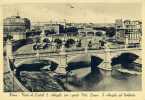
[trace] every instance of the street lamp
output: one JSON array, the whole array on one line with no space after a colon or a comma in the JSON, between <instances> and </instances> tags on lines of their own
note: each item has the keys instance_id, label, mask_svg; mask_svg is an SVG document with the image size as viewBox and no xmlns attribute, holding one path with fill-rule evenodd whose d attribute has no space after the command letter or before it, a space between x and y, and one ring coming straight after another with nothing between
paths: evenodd
<instances>
[{"instance_id":1,"label":"street lamp","mask_svg":"<svg viewBox=\"0 0 145 100\"><path fill-rule=\"evenodd\" d=\"M65 52L64 48L65 50L65 38L62 42L61 53L64 54Z\"/></svg>"},{"instance_id":2,"label":"street lamp","mask_svg":"<svg viewBox=\"0 0 145 100\"><path fill-rule=\"evenodd\" d=\"M89 52L88 51L88 41L86 36L85 39L85 43L86 41L85 46L85 53Z\"/></svg>"}]
</instances>

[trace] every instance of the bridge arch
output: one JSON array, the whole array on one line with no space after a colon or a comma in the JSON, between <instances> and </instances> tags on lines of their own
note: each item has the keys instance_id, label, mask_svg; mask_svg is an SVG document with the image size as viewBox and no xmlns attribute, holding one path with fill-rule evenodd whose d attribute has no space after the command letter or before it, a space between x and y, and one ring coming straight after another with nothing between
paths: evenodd
<instances>
[{"instance_id":1,"label":"bridge arch","mask_svg":"<svg viewBox=\"0 0 145 100\"><path fill-rule=\"evenodd\" d=\"M134 63L132 62L134 62L138 59L139 59L138 62L135 62L140 64L141 64L141 59L140 55L137 54L133 52L127 51L129 52L123 52L115 56L112 56L111 60L111 64L112 66L118 64L130 62Z\"/></svg>"},{"instance_id":2,"label":"bridge arch","mask_svg":"<svg viewBox=\"0 0 145 100\"><path fill-rule=\"evenodd\" d=\"M38 58L30 58L26 59L16 63L14 63L17 69L18 66L19 68L19 66L27 61L31 61L36 59ZM47 58L44 57L40 59L42 60L46 60L51 61L58 64L59 66L59 61L55 58L51 58L45 57Z\"/></svg>"},{"instance_id":3,"label":"bridge arch","mask_svg":"<svg viewBox=\"0 0 145 100\"><path fill-rule=\"evenodd\" d=\"M140 59L142 54L140 49L130 49L132 50L128 50L118 51L114 53L113 51L111 54L111 58L113 58L118 56L124 53L131 53L138 56Z\"/></svg>"},{"instance_id":4,"label":"bridge arch","mask_svg":"<svg viewBox=\"0 0 145 100\"><path fill-rule=\"evenodd\" d=\"M87 54L83 53L85 54L78 54L67 58L69 58L67 61L68 63L72 61L73 60L77 59L78 58L82 58L82 60L86 59L83 57L88 57L88 60L91 61L91 56L95 56L101 59L105 59L103 57L96 54L85 53Z\"/></svg>"}]
</instances>

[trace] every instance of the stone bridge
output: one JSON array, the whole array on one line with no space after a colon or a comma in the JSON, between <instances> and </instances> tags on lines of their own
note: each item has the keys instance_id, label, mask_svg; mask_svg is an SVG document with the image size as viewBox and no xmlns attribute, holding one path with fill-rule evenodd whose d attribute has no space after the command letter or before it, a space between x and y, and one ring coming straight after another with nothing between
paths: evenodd
<instances>
[{"instance_id":1,"label":"stone bridge","mask_svg":"<svg viewBox=\"0 0 145 100\"><path fill-rule=\"evenodd\" d=\"M72 61L72 60L77 58L86 54L95 56L103 59L103 63L98 66L104 69L111 70L111 59L120 55L120 54L127 53L131 53L139 56L139 60L140 62L138 63L141 63L141 54L142 56L141 49L139 48L124 48L122 49L112 49L104 50L106 49L102 50L88 50L87 52L83 51L76 51L68 52L52 53L47 52L43 53L40 53L39 56L40 59L46 59L57 63L58 65L59 63L59 67L66 67L68 62ZM34 54L24 54L14 55L15 63L16 64L18 64L24 61L29 60L36 59L36 53L32 53Z\"/></svg>"}]
</instances>

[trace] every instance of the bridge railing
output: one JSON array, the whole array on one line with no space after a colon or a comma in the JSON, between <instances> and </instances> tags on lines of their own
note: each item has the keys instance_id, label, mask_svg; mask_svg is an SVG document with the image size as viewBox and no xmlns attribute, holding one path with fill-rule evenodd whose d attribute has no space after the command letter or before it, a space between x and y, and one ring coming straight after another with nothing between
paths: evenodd
<instances>
[{"instance_id":1,"label":"bridge railing","mask_svg":"<svg viewBox=\"0 0 145 100\"><path fill-rule=\"evenodd\" d=\"M141 48L129 48L125 49L127 48L119 49L121 48L118 48L114 49L110 49L106 51L106 49L96 50L97 49L89 50L88 49L87 53L92 53L103 54L107 52L107 51L111 53L111 52L115 52L113 53L118 52L126 51L129 52L127 51L141 50ZM14 57L16 59L23 59L28 57L31 58L36 58L36 53L23 53L21 54L15 54ZM44 52L39 52L39 56L42 57L46 57L54 55L52 56L58 56L62 55L61 52L51 52L48 51ZM85 51L78 50L80 51L74 50L76 51L68 51L63 53L66 55L80 54L84 54Z\"/></svg>"},{"instance_id":2,"label":"bridge railing","mask_svg":"<svg viewBox=\"0 0 145 100\"><path fill-rule=\"evenodd\" d=\"M64 48L64 50L62 51L61 48L59 49L48 49L50 50L47 49L43 50L45 49L40 49L39 52L39 54L46 54L47 53L58 54L62 52L65 52L67 53L68 52L81 52L82 51L83 52L87 49L85 48ZM125 48L125 46L119 46L114 48L110 48L109 47L110 51L115 50L130 50L137 49L141 49L141 47L129 48ZM34 51L25 52L21 53L22 52L15 52L14 54L15 56L20 55L35 55L37 53L36 50L32 50ZM96 51L96 50L98 51L102 50L100 51L107 50L104 48L87 48L88 51Z\"/></svg>"}]
</instances>

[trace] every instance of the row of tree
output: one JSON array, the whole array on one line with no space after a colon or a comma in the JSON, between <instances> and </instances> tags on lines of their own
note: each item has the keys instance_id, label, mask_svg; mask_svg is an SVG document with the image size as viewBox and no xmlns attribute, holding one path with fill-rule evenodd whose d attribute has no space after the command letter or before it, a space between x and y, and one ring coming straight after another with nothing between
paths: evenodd
<instances>
[{"instance_id":1,"label":"row of tree","mask_svg":"<svg viewBox=\"0 0 145 100\"><path fill-rule=\"evenodd\" d=\"M69 48L72 47L75 43L77 47L81 47L82 44L81 41L82 40L76 41L72 39L68 39L67 41L63 41L62 40L58 38L54 40L53 43L56 43L56 48L58 49L62 47L63 43L64 42L66 43L64 44L66 48ZM43 45L44 44L42 48L45 49L52 45L49 39L45 38L43 41ZM38 37L35 42L35 45L33 47L34 50L40 49L41 45L40 44L40 40Z\"/></svg>"},{"instance_id":2,"label":"row of tree","mask_svg":"<svg viewBox=\"0 0 145 100\"><path fill-rule=\"evenodd\" d=\"M106 32L106 36L109 37L111 37L115 35L116 31L117 30L113 27L97 27L92 29L97 30L102 30ZM59 32L60 34L64 33L68 34L77 35L78 33L78 28L74 27L69 27L65 28L59 28ZM32 30L27 32L27 37L36 35L40 35L42 31L40 30ZM45 30L45 35L48 36L50 34L56 34L56 30L52 29L53 30ZM99 34L100 33L96 33L96 35L101 35L101 33Z\"/></svg>"},{"instance_id":3,"label":"row of tree","mask_svg":"<svg viewBox=\"0 0 145 100\"><path fill-rule=\"evenodd\" d=\"M62 41L61 39L57 38L55 40L51 42L50 41L48 38L45 38L43 41L43 47L41 48L45 49L52 45L52 43L53 43L57 44L55 45L57 49L60 49L62 46L64 42L64 46L67 48L69 48L72 47L75 43L76 47L82 47L82 44L81 40L76 41L73 39L69 39L66 41ZM35 45L33 47L34 50L39 49L40 49L41 45L40 47L40 43L42 45L40 42L40 39L38 38L37 37ZM103 40L100 40L99 43L100 47L103 47L105 43ZM91 48L93 45L92 41L89 41L88 43L88 47Z\"/></svg>"}]
</instances>

